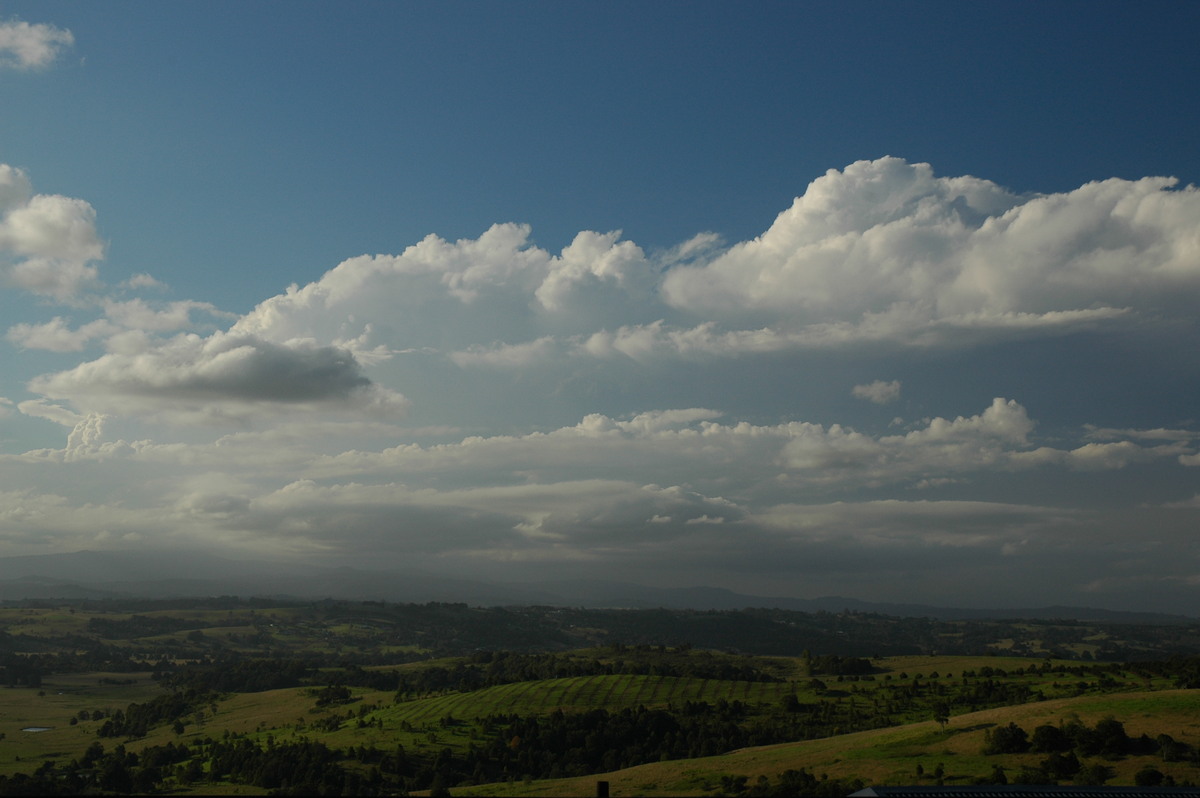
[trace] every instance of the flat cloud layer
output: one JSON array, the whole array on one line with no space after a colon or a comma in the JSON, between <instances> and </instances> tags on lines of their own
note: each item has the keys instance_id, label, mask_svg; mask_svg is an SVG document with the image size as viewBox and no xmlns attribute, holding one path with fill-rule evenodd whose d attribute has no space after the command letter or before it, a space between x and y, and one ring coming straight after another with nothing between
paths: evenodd
<instances>
[{"instance_id":1,"label":"flat cloud layer","mask_svg":"<svg viewBox=\"0 0 1200 798\"><path fill-rule=\"evenodd\" d=\"M129 295L163 288L150 274L110 288L98 276L104 255L91 206L81 200L37 195L20 170L0 168L0 255L10 287L59 304L42 320L12 324L6 338L24 352L84 353L72 367L49 366L26 383L27 396L0 400L5 416L70 427L64 447L0 454L0 539L13 554L114 544L191 545L382 566L407 564L496 578L559 574L617 576L665 584L714 583L749 591L1009 605L1037 600L1163 607L1146 586L1200 584L1193 542L1198 434L1187 419L1158 420L1151 406L1125 406L1075 382L1080 375L1125 397L1146 363L1111 349L1111 340L1138 339L1169 362L1180 343L1196 345L1194 312L1200 289L1200 196L1169 178L1099 181L1062 194L1018 195L979 177L937 177L929 165L882 157L819 176L758 238L727 246L707 232L665 252L648 251L615 232L581 232L557 254L533 244L529 226L497 223L474 240L427 237L395 255L353 256L308 285L293 285L237 319L204 302ZM1065 351L1062 369L1034 373L1035 355ZM1038 388L1028 401L1007 384ZM1181 369L1153 372L1166 385Z\"/></svg>"}]
</instances>

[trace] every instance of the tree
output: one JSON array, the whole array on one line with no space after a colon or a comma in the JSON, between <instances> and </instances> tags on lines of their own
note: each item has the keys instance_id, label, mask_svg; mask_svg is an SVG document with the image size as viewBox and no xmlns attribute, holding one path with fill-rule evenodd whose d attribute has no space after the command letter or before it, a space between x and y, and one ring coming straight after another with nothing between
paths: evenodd
<instances>
[{"instance_id":1,"label":"tree","mask_svg":"<svg viewBox=\"0 0 1200 798\"><path fill-rule=\"evenodd\" d=\"M1094 732L1101 754L1107 757L1118 757L1126 753L1129 745L1129 739L1122 723L1111 716L1098 722L1094 729Z\"/></svg>"},{"instance_id":2,"label":"tree","mask_svg":"<svg viewBox=\"0 0 1200 798\"><path fill-rule=\"evenodd\" d=\"M1082 767L1074 782L1078 785L1095 786L1103 784L1115 775L1115 771L1110 767L1099 763L1095 763Z\"/></svg>"},{"instance_id":3,"label":"tree","mask_svg":"<svg viewBox=\"0 0 1200 798\"><path fill-rule=\"evenodd\" d=\"M949 706L943 702L937 702L933 708L933 720L938 723L942 731L944 731L949 719Z\"/></svg>"},{"instance_id":4,"label":"tree","mask_svg":"<svg viewBox=\"0 0 1200 798\"><path fill-rule=\"evenodd\" d=\"M437 772L433 777L430 788L429 795L433 798L445 798L451 795L450 791L445 784L445 780L441 772Z\"/></svg>"},{"instance_id":5,"label":"tree","mask_svg":"<svg viewBox=\"0 0 1200 798\"><path fill-rule=\"evenodd\" d=\"M121 757L112 754L104 764L98 779L98 784L101 789L121 793L129 793L133 791L133 779L128 769L124 764Z\"/></svg>"},{"instance_id":6,"label":"tree","mask_svg":"<svg viewBox=\"0 0 1200 798\"><path fill-rule=\"evenodd\" d=\"M1058 752L1052 752L1046 759L1041 762L1041 770L1053 779L1065 779L1076 775L1081 770L1081 765L1075 753L1072 751L1065 754Z\"/></svg>"},{"instance_id":7,"label":"tree","mask_svg":"<svg viewBox=\"0 0 1200 798\"><path fill-rule=\"evenodd\" d=\"M986 731L983 751L985 755L997 754L1022 753L1029 749L1028 735L1025 731L1014 723L1010 722L1007 726L997 727Z\"/></svg>"},{"instance_id":8,"label":"tree","mask_svg":"<svg viewBox=\"0 0 1200 798\"><path fill-rule=\"evenodd\" d=\"M1034 729L1031 742L1033 751L1039 753L1064 752L1072 748L1071 741L1060 727L1047 724L1043 724Z\"/></svg>"},{"instance_id":9,"label":"tree","mask_svg":"<svg viewBox=\"0 0 1200 798\"><path fill-rule=\"evenodd\" d=\"M137 771L132 780L132 791L142 795L152 793L162 779L161 771L155 767L144 767Z\"/></svg>"}]
</instances>

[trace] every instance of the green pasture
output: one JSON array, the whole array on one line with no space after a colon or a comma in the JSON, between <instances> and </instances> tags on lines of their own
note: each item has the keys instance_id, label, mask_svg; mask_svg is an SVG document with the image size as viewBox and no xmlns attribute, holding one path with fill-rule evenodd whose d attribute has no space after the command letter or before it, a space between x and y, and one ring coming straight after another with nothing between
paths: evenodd
<instances>
[{"instance_id":1,"label":"green pasture","mask_svg":"<svg viewBox=\"0 0 1200 798\"><path fill-rule=\"evenodd\" d=\"M55 674L46 678L41 688L16 687L0 689L0 753L0 773L28 772L47 759L64 760L80 756L87 747L97 739L95 732L104 721L79 721L73 726L70 721L82 710L112 712L118 709L124 710L130 703L146 701L163 692L147 673L93 673L83 674ZM21 731L27 727L49 727L47 731L33 732Z\"/></svg>"},{"instance_id":2,"label":"green pasture","mask_svg":"<svg viewBox=\"0 0 1200 798\"><path fill-rule=\"evenodd\" d=\"M140 612L117 612L78 610L70 608L11 608L0 608L0 629L11 634L50 640L84 635L123 649L152 649L156 647L195 646L186 638L191 629L140 637L112 639L98 637L88 629L89 619L98 618L110 621L127 621L136 616L151 618L166 617L196 622L210 645L215 643L238 650L253 651L263 648L264 643L249 643L240 638L252 637L264 632L271 636L270 646L328 652L336 648L338 639L346 641L369 634L367 630L338 627L338 632L330 632L301 608L229 609L171 609Z\"/></svg>"},{"instance_id":3,"label":"green pasture","mask_svg":"<svg viewBox=\"0 0 1200 798\"><path fill-rule=\"evenodd\" d=\"M984 666L1012 672L1043 662L1037 658L981 657L897 657L873 660L878 672L870 680L819 676L830 692L815 692L806 676L791 682L758 682L636 675L595 675L506 684L481 690L413 698L394 704L393 693L356 689L351 704L320 708L306 687L230 696L217 702L217 711L203 710L184 720L186 729L181 738L164 726L151 731L146 738L126 744L135 748L231 731L259 737L303 735L339 747L364 745L391 748L397 743L420 750L434 746L460 749L481 737L475 719L491 715L589 711L600 707L615 712L626 708L680 706L686 701L715 703L721 700L776 705L792 692L805 704L832 695L870 700L873 691L909 679L958 681L965 670L979 673ZM95 737L95 729L102 721L82 721L70 727L69 719L83 709L113 711L148 700L162 691L146 674L91 674L48 676L41 692L22 687L0 691L0 773L29 769L22 763L51 753L64 757L79 755ZM1151 692L1132 705L1125 694L1083 696L1077 706L1118 715L1137 709L1154 723L1161 713L1159 694ZM1074 690L1073 683L1059 675L1025 674L998 678L1023 680L1053 697L1052 680L1059 679L1062 690ZM450 658L399 665L401 670L454 665L458 660ZM204 630L210 636L242 632L243 626ZM52 731L33 733L19 731L26 726L51 726ZM1182 730L1181 739L1199 736L1196 728ZM779 660L782 671L789 662L799 669L799 660ZM1137 688L1132 677L1122 688L1131 692ZM113 683L133 678L130 685ZM224 619L229 613L210 611ZM41 623L49 613L35 615ZM1032 706L1055 706L1053 701Z\"/></svg>"},{"instance_id":4,"label":"green pasture","mask_svg":"<svg viewBox=\"0 0 1200 798\"><path fill-rule=\"evenodd\" d=\"M592 675L507 684L475 691L406 701L375 713L387 722L405 721L414 726L422 726L445 717L468 719L497 714L544 714L559 710L566 712L582 712L598 708L614 711L641 706L650 708L702 701L737 700L747 703L778 703L792 690L788 683L728 681L670 676L616 675Z\"/></svg>"},{"instance_id":5,"label":"green pasture","mask_svg":"<svg viewBox=\"0 0 1200 798\"><path fill-rule=\"evenodd\" d=\"M1031 732L1038 725L1076 717L1090 725L1109 714L1121 720L1130 736L1166 734L1200 747L1200 691L1171 690L1165 680L1144 681L1129 671L1112 675L1100 695L1095 675L1023 673L1044 663L1041 658L990 656L917 656L874 659L870 678L817 675L824 689L804 672L800 658L772 658L778 673L793 677L789 682L760 682L623 674L580 676L506 684L475 691L407 697L397 703L393 692L353 688L351 702L320 708L310 687L225 696L183 718L182 735L164 724L138 740L96 737L103 720L70 722L82 710L111 712L147 701L163 692L147 673L48 674L41 688L0 688L0 773L30 772L44 761L77 759L98 738L108 749L122 743L129 749L242 733L265 744L268 737L281 741L304 737L338 748L365 746L389 750L400 744L411 751L462 750L487 738L479 719L494 715L531 715L604 709L680 707L686 702L733 702L776 707L792 693L804 704L822 700L871 701L876 691L915 682L957 685L965 672L1005 671L996 681L1022 681L1053 700L952 716L945 731L927 719L905 726L735 752L718 757L651 764L613 774L570 780L454 788L455 795L594 795L596 779L610 780L614 795L702 795L720 790L721 775L775 776L788 768L879 783L916 784L918 763L928 775L941 763L946 784L966 784L1001 764L1011 773L1044 757L1034 754L985 757L981 754L985 729L1012 721ZM3 620L25 619L9 633L86 626L88 613L53 610L7 610ZM1114 784L1132 784L1133 773L1148 762L1181 781L1200 782L1200 768L1184 763L1161 763L1156 758L1132 757L1110 764L1117 772ZM254 632L247 612L211 611L205 638L231 644L230 636ZM315 645L309 624L280 625L271 631L312 651ZM378 668L408 671L457 665L462 659L446 658ZM256 794L253 788L228 785L226 794ZM343 634L362 632L358 620L335 630ZM316 648L337 644L338 633L315 644ZM580 660L611 652L577 651ZM28 726L50 727L46 732L22 732ZM203 785L206 793L227 789L221 785ZM188 631L162 637L182 640Z\"/></svg>"},{"instance_id":6,"label":"green pasture","mask_svg":"<svg viewBox=\"0 0 1200 798\"><path fill-rule=\"evenodd\" d=\"M307 611L301 608L279 607L281 608L244 608L228 609L174 609L152 610L136 614L148 617L169 617L215 624L235 621L239 624L250 623L255 621L262 622L290 623Z\"/></svg>"},{"instance_id":7,"label":"green pasture","mask_svg":"<svg viewBox=\"0 0 1200 798\"><path fill-rule=\"evenodd\" d=\"M751 704L780 702L791 690L789 684L632 675L596 675L507 684L470 692L457 692L393 703L391 693L355 690L353 703L313 711L313 699L302 690L256 694L260 699L240 695L222 703L218 719L233 731L300 734L319 739L334 747L358 746L392 748L398 743L413 751L449 747L457 751L483 738L476 720L492 715L527 715L548 714L558 710L570 713L602 708L614 712L625 708L678 706L687 701L740 701ZM334 730L315 733L310 730L330 716L351 714ZM361 716L358 707L369 707ZM803 701L807 693L799 691Z\"/></svg>"},{"instance_id":8,"label":"green pasture","mask_svg":"<svg viewBox=\"0 0 1200 798\"><path fill-rule=\"evenodd\" d=\"M872 664L885 672L895 674L906 672L911 676L919 674L924 678L936 672L943 676L950 674L959 678L964 671L973 671L977 673L986 666L1011 672L1019 668L1024 670L1030 666L1039 667L1047 660L1043 658L1002 656L930 656L914 655L876 658L871 660ZM1048 660L1052 665L1078 665L1082 663L1059 660Z\"/></svg>"},{"instance_id":9,"label":"green pasture","mask_svg":"<svg viewBox=\"0 0 1200 798\"><path fill-rule=\"evenodd\" d=\"M846 779L859 778L868 784L914 785L935 783L932 775L940 763L944 770L945 785L969 785L974 778L987 776L997 764L1013 775L1024 765L1035 766L1046 755L1034 753L986 756L981 753L986 729L1013 722L1030 732L1038 725L1077 718L1090 725L1110 714L1122 720L1129 736L1165 733L1193 745L1200 745L1200 691L1172 690L1159 692L1090 696L988 710L960 715L943 731L930 721L809 741L745 749L713 757L653 763L611 773L567 779L455 787L455 796L592 796L598 779L609 781L611 796L703 795L719 793L722 776L748 775L751 786L761 774L774 782L782 771L802 768L815 775ZM1134 773L1149 764L1179 781L1200 782L1200 767L1186 762L1163 762L1158 756L1131 756L1112 761L1095 759L1115 769L1110 784L1132 784ZM917 775L917 764L925 775Z\"/></svg>"},{"instance_id":10,"label":"green pasture","mask_svg":"<svg viewBox=\"0 0 1200 798\"><path fill-rule=\"evenodd\" d=\"M73 611L68 608L2 608L0 612L0 629L12 635L24 635L32 637L50 638L80 634L84 633L90 613Z\"/></svg>"}]
</instances>

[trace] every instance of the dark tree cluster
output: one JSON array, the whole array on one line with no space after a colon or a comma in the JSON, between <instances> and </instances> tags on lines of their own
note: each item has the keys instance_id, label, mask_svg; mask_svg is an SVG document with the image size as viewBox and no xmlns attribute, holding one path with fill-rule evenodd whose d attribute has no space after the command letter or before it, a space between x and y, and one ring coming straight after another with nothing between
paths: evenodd
<instances>
[{"instance_id":1,"label":"dark tree cluster","mask_svg":"<svg viewBox=\"0 0 1200 798\"><path fill-rule=\"evenodd\" d=\"M803 659L808 672L812 675L864 675L873 673L875 670L870 661L863 658L842 656L834 654L812 656L806 651Z\"/></svg>"},{"instance_id":2,"label":"dark tree cluster","mask_svg":"<svg viewBox=\"0 0 1200 798\"><path fill-rule=\"evenodd\" d=\"M1014 723L996 727L985 732L984 755L1033 752L1049 755L1035 767L1023 767L1013 779L1017 784L1052 784L1066 779L1082 785L1101 785L1113 776L1114 769L1103 762L1088 761L1086 757L1098 757L1107 761L1114 761L1130 755L1158 755L1165 761L1191 761L1200 765L1200 756L1192 746L1177 742L1169 735L1130 737L1120 721L1110 717L1100 720L1092 728L1075 719L1055 726L1047 723L1036 727L1031 735ZM1135 775L1140 786L1174 786L1174 781L1149 765Z\"/></svg>"},{"instance_id":3,"label":"dark tree cluster","mask_svg":"<svg viewBox=\"0 0 1200 798\"><path fill-rule=\"evenodd\" d=\"M143 704L131 703L125 711L118 710L96 731L99 737L124 737L133 738L145 736L148 731L157 726L176 721L209 703L216 697L210 693L194 691L174 692L158 696Z\"/></svg>"},{"instance_id":4,"label":"dark tree cluster","mask_svg":"<svg viewBox=\"0 0 1200 798\"><path fill-rule=\"evenodd\" d=\"M600 675L640 675L754 682L782 682L782 677L768 671L748 657L717 656L709 652L696 652L686 649L614 646L610 656L604 658L552 653L528 654L505 652L478 652L453 665L424 668L403 672L347 670L328 674L340 683L377 689L396 689L398 701L411 696L448 691L466 692L504 684L560 678Z\"/></svg>"},{"instance_id":5,"label":"dark tree cluster","mask_svg":"<svg viewBox=\"0 0 1200 798\"><path fill-rule=\"evenodd\" d=\"M802 768L799 770L789 769L780 774L774 783L766 776L759 776L752 786L746 776L723 776L721 780L721 792L728 795L738 795L752 798L840 798L862 789L865 785L861 779L831 779L824 775L819 778Z\"/></svg>"},{"instance_id":6,"label":"dark tree cluster","mask_svg":"<svg viewBox=\"0 0 1200 798\"><path fill-rule=\"evenodd\" d=\"M265 659L230 657L216 663L167 670L157 672L161 683L171 689L185 691L227 693L250 693L305 685L314 677L318 665L304 658L284 659L277 658Z\"/></svg>"}]
</instances>

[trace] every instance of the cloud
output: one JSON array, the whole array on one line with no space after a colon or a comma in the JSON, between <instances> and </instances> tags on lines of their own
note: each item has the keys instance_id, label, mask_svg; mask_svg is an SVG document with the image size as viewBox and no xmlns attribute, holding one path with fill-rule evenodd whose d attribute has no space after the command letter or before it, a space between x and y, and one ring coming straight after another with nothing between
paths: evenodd
<instances>
[{"instance_id":1,"label":"cloud","mask_svg":"<svg viewBox=\"0 0 1200 798\"><path fill-rule=\"evenodd\" d=\"M119 328L105 320L97 320L74 329L69 328L67 321L62 317L54 317L51 321L40 324L20 323L13 326L6 332L6 339L24 349L37 349L56 352L82 351L92 340L116 333Z\"/></svg>"},{"instance_id":2,"label":"cloud","mask_svg":"<svg viewBox=\"0 0 1200 798\"><path fill-rule=\"evenodd\" d=\"M56 316L51 321L40 324L20 323L10 328L5 335L9 341L25 349L39 349L58 352L81 351L94 341L106 338L110 349L116 351L129 348L134 341L143 342L147 339L145 333L174 331L194 326L192 313L197 311L216 318L230 318L234 315L222 312L209 303L184 300L166 303L155 307L140 299L123 301L101 298L95 301L104 309L105 316L72 329L64 318Z\"/></svg>"},{"instance_id":3,"label":"cloud","mask_svg":"<svg viewBox=\"0 0 1200 798\"><path fill-rule=\"evenodd\" d=\"M1171 541L1192 503L1163 508L1200 458L1187 422L1139 422L1113 402L1090 427L1051 411L1042 431L1026 406L1008 397L962 406L932 367L950 346L987 396L1007 397L1013 348L990 346L1088 330L1189 331L1196 297L1195 189L1175 190L1170 180L1105 181L1053 196L1018 196L980 178L938 178L927 165L882 158L819 177L761 237L729 246L706 233L664 251L648 251L612 232L583 231L557 254L532 244L529 226L498 223L473 240L427 237L397 254L350 257L309 285L294 285L237 319L207 303L135 297L126 292L163 287L142 275L108 293L95 271L103 250L87 203L37 195L19 169L0 171L0 265L9 281L69 305L69 311L10 322L6 338L33 364L41 351L91 353L26 382L31 395L6 408L59 425L62 447L0 454L1 501L42 508L47 540L82 542L76 522L89 507L112 536L119 520L138 535L175 535L232 547L344 557L366 550L386 561L491 571L500 562L539 576L546 563L619 568L631 578L727 584L739 572L755 592L803 583L838 591L834 575L894 578L949 572L955 590L1008 589L999 560L1088 584L1113 561L1131 523L1095 501L1117 502L1110 485L1155 481L1156 540ZM887 422L845 394L881 405L900 400L902 390L918 420ZM1021 490L1055 481L1055 508L1042 507ZM48 477L73 485L70 501L35 489ZM0 503L0 534L32 542ZM1046 407L1047 396L1034 384L1028 407Z\"/></svg>"},{"instance_id":4,"label":"cloud","mask_svg":"<svg viewBox=\"0 0 1200 798\"><path fill-rule=\"evenodd\" d=\"M478 366L505 369L519 368L545 361L558 352L559 346L553 336L545 336L536 340L512 345L499 343L488 346L472 346L464 350L450 353L451 360L461 367L473 367Z\"/></svg>"},{"instance_id":5,"label":"cloud","mask_svg":"<svg viewBox=\"0 0 1200 798\"><path fill-rule=\"evenodd\" d=\"M76 425L68 437L65 454L67 460L80 459L88 453L95 452L103 441L105 416L95 413L91 413Z\"/></svg>"},{"instance_id":6,"label":"cloud","mask_svg":"<svg viewBox=\"0 0 1200 798\"><path fill-rule=\"evenodd\" d=\"M134 289L143 288L161 288L165 287L162 283L151 275L144 273L139 273L132 276L122 283L123 287Z\"/></svg>"},{"instance_id":7,"label":"cloud","mask_svg":"<svg viewBox=\"0 0 1200 798\"><path fill-rule=\"evenodd\" d=\"M421 564L516 575L545 563L629 569L628 578L654 579L647 562L672 564L660 580L701 580L704 573L757 573L760 594L802 574L822 585L835 574L908 575L948 571L944 578L968 591L1003 583L983 577L998 559L1018 559L1022 568L1069 561L1060 583L1099 572L1085 562L1088 556L1105 561L1100 541L1119 538L1126 522L1089 508L1043 507L1015 501L871 498L884 485L960 489L972 483L962 476L1093 466L1108 470L1166 459L1162 450L1182 445L1143 446L1127 439L1058 449L1040 445L1034 423L1019 403L998 399L977 415L927 419L902 434L880 435L799 421L768 425L721 421L726 414L703 407L664 409L619 417L593 413L551 432L464 437L452 443L344 450L347 428L332 424L326 432L334 453L321 454L318 428L300 420L258 431L237 432L198 444L111 440L108 433L116 418L75 413L45 400L22 403L21 411L55 420L71 429L64 451L29 453L25 460L68 468L77 491L104 497L120 494L120 508L105 497L90 510L112 532L111 518L153 541L164 534L267 554L314 554L348 557L369 549L372 564ZM74 530L57 539L81 542L76 525L85 505L79 499L50 501L25 492L13 505L55 507L54 517ZM359 430L365 447L403 434L400 429L375 422ZM0 458L0 472L13 488L14 457ZM17 520L5 527L0 506L0 535L21 535ZM177 402L191 402L192 395L174 386ZM178 374L166 376L172 386L184 381ZM144 401L134 393L124 403ZM103 460L105 469L85 468Z\"/></svg>"},{"instance_id":8,"label":"cloud","mask_svg":"<svg viewBox=\"0 0 1200 798\"><path fill-rule=\"evenodd\" d=\"M1178 295L1196 296L1200 281L1194 220L1200 212L1200 193L1193 187L1173 191L1173 178L1109 179L1062 194L1019 197L988 181L972 177L939 178L928 164L910 164L896 157L855 163L816 179L761 237L737 245L705 264L674 267L663 280L662 293L668 305L687 312L712 314L731 323L753 319L792 328L842 324L857 328L870 318L884 318L894 334L906 337L938 325L992 327L1072 324L1120 315L1124 308L1181 315L1186 311Z\"/></svg>"},{"instance_id":9,"label":"cloud","mask_svg":"<svg viewBox=\"0 0 1200 798\"><path fill-rule=\"evenodd\" d=\"M114 544L137 542L144 540L162 540L168 518L158 511L122 507L116 504L98 504L78 501L74 497L31 489L6 490L0 490L0 544L10 551L19 551L31 554L106 548Z\"/></svg>"},{"instance_id":10,"label":"cloud","mask_svg":"<svg viewBox=\"0 0 1200 798\"><path fill-rule=\"evenodd\" d=\"M74 36L69 30L61 29L49 24L30 24L16 19L0 23L0 68L27 70L48 67L64 49L71 47L74 43Z\"/></svg>"},{"instance_id":11,"label":"cloud","mask_svg":"<svg viewBox=\"0 0 1200 798\"><path fill-rule=\"evenodd\" d=\"M557 332L586 330L600 316L621 315L653 293L654 271L637 246L618 240L619 233L582 232L557 256L530 244L528 225L496 224L477 238L449 242L431 235L397 255L362 256L344 261L317 281L266 300L239 321L232 330L279 341L305 336L321 340L353 337L366 323L391 336L388 345L401 350L433 345L445 353L500 344L521 344L545 336L537 330L548 326Z\"/></svg>"},{"instance_id":12,"label":"cloud","mask_svg":"<svg viewBox=\"0 0 1200 798\"><path fill-rule=\"evenodd\" d=\"M168 302L157 308L140 299L121 301L106 299L102 302L106 317L115 324L125 329L160 332L184 329L193 326L191 313L200 312L214 317L230 319L235 318L234 314L222 312L210 303L188 300Z\"/></svg>"},{"instance_id":13,"label":"cloud","mask_svg":"<svg viewBox=\"0 0 1200 798\"><path fill-rule=\"evenodd\" d=\"M619 480L568 480L547 484L481 486L439 490L412 487L401 483L364 484L357 481L327 486L310 480L296 480L263 495L247 496L243 486L227 484L182 495L175 506L192 518L221 529L282 541L285 545L331 551L368 545L381 556L393 557L398 553L465 556L469 558L511 560L591 559L637 549L649 542L683 537L689 519L712 523L705 511L729 510L728 503L679 488L637 484ZM665 524L650 520L668 513L688 520Z\"/></svg>"},{"instance_id":14,"label":"cloud","mask_svg":"<svg viewBox=\"0 0 1200 798\"><path fill-rule=\"evenodd\" d=\"M840 479L848 472L857 472L864 478L873 480L921 477L1010 465L1014 455L1028 446L1028 437L1034 426L1023 407L1014 401L997 398L983 413L969 417L960 416L952 420L939 417L928 421L926 425L905 434L875 438L838 425L827 428L810 424L798 425L795 434L783 449L782 458L790 468L821 473L821 478Z\"/></svg>"},{"instance_id":15,"label":"cloud","mask_svg":"<svg viewBox=\"0 0 1200 798\"><path fill-rule=\"evenodd\" d=\"M403 411L407 403L401 395L378 386L363 376L358 363L347 350L300 341L280 345L250 336L217 333L205 339L191 333L129 352L112 352L68 371L34 378L29 389L45 396L99 412L147 411L173 415L192 414L213 419L243 416L269 408L343 407L392 415Z\"/></svg>"},{"instance_id":16,"label":"cloud","mask_svg":"<svg viewBox=\"0 0 1200 798\"><path fill-rule=\"evenodd\" d=\"M1027 452L1014 453L1011 459L1014 465L1020 467L1035 467L1052 465L1065 466L1075 470L1092 471L1121 469L1132 464L1149 462L1162 458L1173 458L1186 465L1185 461L1190 452L1186 444L1177 442L1163 445L1147 447L1137 445L1130 440L1106 443L1088 443L1071 450L1059 450L1043 447Z\"/></svg>"},{"instance_id":17,"label":"cloud","mask_svg":"<svg viewBox=\"0 0 1200 798\"><path fill-rule=\"evenodd\" d=\"M979 415L929 419L905 434L876 436L836 424L829 426L799 421L763 426L741 422L723 424L713 421L723 414L702 408L650 412L624 420L592 413L573 426L516 436L472 436L455 443L425 446L408 443L375 451L347 451L312 459L306 473L312 479L329 479L376 474L403 478L415 484L434 485L450 479L467 483L513 477L535 482L605 478L654 482L663 474L708 495L754 496L755 504L794 494L795 490L848 495L863 489L895 484L924 489L956 485L966 475L986 473L1019 473L1035 469L1112 470L1179 457L1180 445L1144 447L1129 441L1062 449L1036 445L1034 422L1016 401L997 399Z\"/></svg>"},{"instance_id":18,"label":"cloud","mask_svg":"<svg viewBox=\"0 0 1200 798\"><path fill-rule=\"evenodd\" d=\"M1169 429L1165 428L1143 429L1123 429L1101 428L1094 425L1085 424L1086 438L1103 441L1128 438L1144 440L1180 442L1185 442L1200 438L1200 432L1186 429Z\"/></svg>"},{"instance_id":19,"label":"cloud","mask_svg":"<svg viewBox=\"0 0 1200 798\"><path fill-rule=\"evenodd\" d=\"M497 407L526 406L529 420L551 411L568 412L570 396L607 397L653 382L661 369L706 366L713 386L748 380L763 370L799 368L797 360L830 351L965 348L1125 326L1148 332L1195 323L1187 298L1200 295L1200 275L1191 220L1200 209L1195 189L1173 189L1171 179L1108 180L1054 196L1017 195L983 178L936 176L930 166L887 158L859 162L819 177L760 237L727 247L711 232L651 254L614 232L581 231L558 255L534 245L526 224L495 224L475 239L446 240L431 235L397 253L348 258L315 281L268 298L232 324L227 333L281 345L300 339L347 351L374 383L410 396L424 425L486 428ZM212 308L108 302L107 318L120 332L62 322L18 327L8 337L23 346L74 349L102 339L110 351L129 352L144 344L125 331L162 332L172 325L220 318ZM623 407L640 411L632 394Z\"/></svg>"},{"instance_id":20,"label":"cloud","mask_svg":"<svg viewBox=\"0 0 1200 798\"><path fill-rule=\"evenodd\" d=\"M18 410L25 415L32 417L45 419L64 426L74 428L84 420L83 416L69 409L51 403L43 399L21 401L17 406Z\"/></svg>"},{"instance_id":21,"label":"cloud","mask_svg":"<svg viewBox=\"0 0 1200 798\"><path fill-rule=\"evenodd\" d=\"M630 241L619 241L620 232L612 232L602 235L594 232L586 231L578 234L570 245L562 251L561 256L550 261L547 275L536 290L535 295L542 307L552 311L563 311L568 309L576 295L585 287L596 288L608 284L619 289L631 289L635 280L643 290L650 290L650 274L645 257L641 249Z\"/></svg>"},{"instance_id":22,"label":"cloud","mask_svg":"<svg viewBox=\"0 0 1200 798\"><path fill-rule=\"evenodd\" d=\"M0 163L0 264L6 253L14 262L6 270L8 280L23 289L61 301L69 301L97 283L97 269L90 262L104 257L104 247L97 234L94 209L86 201L57 195L34 195L28 179L22 171Z\"/></svg>"},{"instance_id":23,"label":"cloud","mask_svg":"<svg viewBox=\"0 0 1200 798\"><path fill-rule=\"evenodd\" d=\"M816 505L782 504L773 506L754 515L753 520L771 529L812 540L835 540L841 545L861 545L909 548L919 546L996 548L1026 538L1043 528L1069 523L1080 515L1076 511L1053 508L979 501L902 501L888 500Z\"/></svg>"},{"instance_id":24,"label":"cloud","mask_svg":"<svg viewBox=\"0 0 1200 798\"><path fill-rule=\"evenodd\" d=\"M573 348L574 353L606 358L621 355L643 364L662 359L702 359L777 352L813 345L812 336L805 332L789 334L770 329L721 331L715 322L707 322L688 329L673 327L661 319L649 324L624 325L612 332L604 330L595 333Z\"/></svg>"},{"instance_id":25,"label":"cloud","mask_svg":"<svg viewBox=\"0 0 1200 798\"><path fill-rule=\"evenodd\" d=\"M900 398L901 382L897 380L886 382L877 380L871 383L858 385L853 387L851 392L853 396L864 399L880 405L892 402Z\"/></svg>"}]
</instances>

